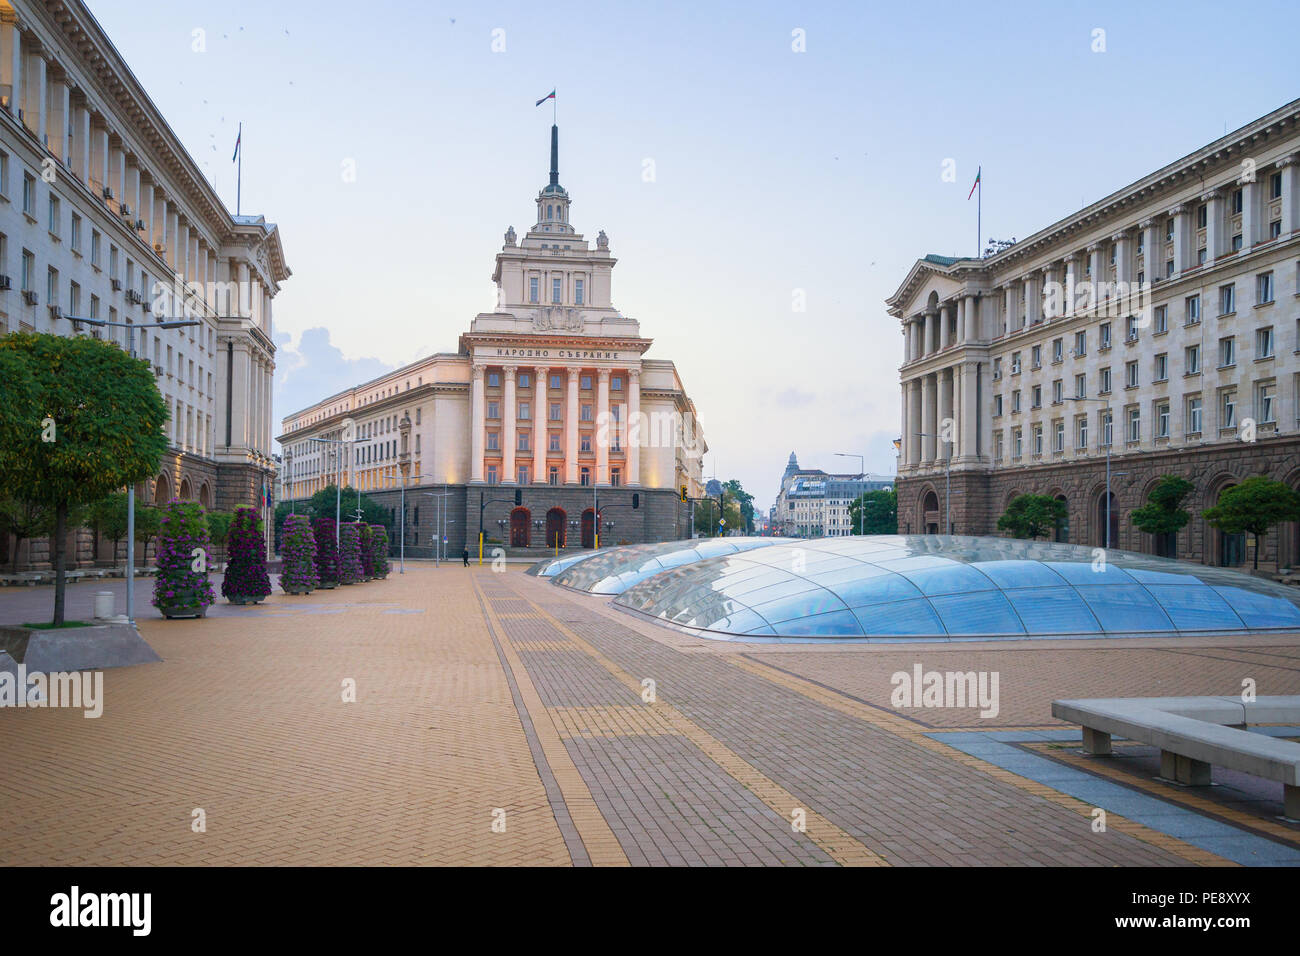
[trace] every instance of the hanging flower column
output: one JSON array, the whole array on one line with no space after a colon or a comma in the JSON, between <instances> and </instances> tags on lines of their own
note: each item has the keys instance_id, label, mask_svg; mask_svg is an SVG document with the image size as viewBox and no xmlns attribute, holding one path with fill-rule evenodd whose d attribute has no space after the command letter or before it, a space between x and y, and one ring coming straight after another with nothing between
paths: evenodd
<instances>
[{"instance_id":1,"label":"hanging flower column","mask_svg":"<svg viewBox=\"0 0 1300 956\"><path fill-rule=\"evenodd\" d=\"M362 582L364 571L361 560L360 551L359 533L356 525L352 523L343 523L339 530L339 584L348 585Z\"/></svg>"},{"instance_id":2,"label":"hanging flower column","mask_svg":"<svg viewBox=\"0 0 1300 956\"><path fill-rule=\"evenodd\" d=\"M316 538L309 519L300 515L290 515L284 520L281 551L283 558L283 566L280 576L280 585L286 594L308 594L319 584L316 560L317 552Z\"/></svg>"},{"instance_id":3,"label":"hanging flower column","mask_svg":"<svg viewBox=\"0 0 1300 956\"><path fill-rule=\"evenodd\" d=\"M375 576L373 558L371 525L358 522L357 527L359 538L360 558L363 569L363 580L367 581L372 580Z\"/></svg>"},{"instance_id":4,"label":"hanging flower column","mask_svg":"<svg viewBox=\"0 0 1300 956\"><path fill-rule=\"evenodd\" d=\"M380 524L371 524L370 528L371 534L371 548L373 573L376 578L383 579L387 577L390 572L390 564L388 556L389 546L388 534L385 526Z\"/></svg>"},{"instance_id":5,"label":"hanging flower column","mask_svg":"<svg viewBox=\"0 0 1300 956\"><path fill-rule=\"evenodd\" d=\"M316 559L319 582L317 586L323 589L333 589L338 586L340 565L338 541L336 539L336 522L330 518L317 518L313 523L316 546Z\"/></svg>"},{"instance_id":6,"label":"hanging flower column","mask_svg":"<svg viewBox=\"0 0 1300 956\"><path fill-rule=\"evenodd\" d=\"M222 594L233 604L258 603L272 592L266 566L265 543L261 533L256 511L248 507L240 507L236 512L227 537L228 563L222 586Z\"/></svg>"},{"instance_id":7,"label":"hanging flower column","mask_svg":"<svg viewBox=\"0 0 1300 956\"><path fill-rule=\"evenodd\" d=\"M210 550L206 519L199 506L173 500L167 505L161 520L155 559L157 571L152 602L166 618L204 617L207 607L216 601L207 570Z\"/></svg>"}]
</instances>

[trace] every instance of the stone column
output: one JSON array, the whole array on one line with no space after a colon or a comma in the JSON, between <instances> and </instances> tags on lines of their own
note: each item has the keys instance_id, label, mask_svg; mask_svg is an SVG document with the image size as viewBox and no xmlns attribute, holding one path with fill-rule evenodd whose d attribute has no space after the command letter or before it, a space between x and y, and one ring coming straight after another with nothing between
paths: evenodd
<instances>
[{"instance_id":1,"label":"stone column","mask_svg":"<svg viewBox=\"0 0 1300 956\"><path fill-rule=\"evenodd\" d=\"M1036 273L1032 273L1023 279L1024 294L1026 307L1025 318L1026 325L1032 325L1041 319L1040 283Z\"/></svg>"},{"instance_id":2,"label":"stone column","mask_svg":"<svg viewBox=\"0 0 1300 956\"><path fill-rule=\"evenodd\" d=\"M1214 189L1203 194L1200 198L1206 205L1206 266L1214 265L1222 250L1222 190Z\"/></svg>"},{"instance_id":3,"label":"stone column","mask_svg":"<svg viewBox=\"0 0 1300 956\"><path fill-rule=\"evenodd\" d=\"M75 110L75 132L74 141L75 163L75 172L79 179L89 187L91 177L92 131L91 114L87 104L83 102Z\"/></svg>"},{"instance_id":4,"label":"stone column","mask_svg":"<svg viewBox=\"0 0 1300 956\"><path fill-rule=\"evenodd\" d=\"M567 397L565 419L565 447L566 451L565 470L565 483L575 484L579 481L578 454L579 379L581 372L581 368L571 367L567 370Z\"/></svg>"},{"instance_id":5,"label":"stone column","mask_svg":"<svg viewBox=\"0 0 1300 956\"><path fill-rule=\"evenodd\" d=\"M920 461L924 466L933 462L935 458L936 398L932 375L928 374L921 379L921 449Z\"/></svg>"},{"instance_id":6,"label":"stone column","mask_svg":"<svg viewBox=\"0 0 1300 956\"><path fill-rule=\"evenodd\" d=\"M534 379L533 436L533 479L536 484L546 483L547 478L547 452L549 445L549 430L547 416L548 409L549 367L537 367L533 369Z\"/></svg>"},{"instance_id":7,"label":"stone column","mask_svg":"<svg viewBox=\"0 0 1300 956\"><path fill-rule=\"evenodd\" d=\"M611 370L607 368L597 369L596 448L596 469L595 482L600 485L607 485L609 481L609 448L612 440L609 401L609 387Z\"/></svg>"},{"instance_id":8,"label":"stone column","mask_svg":"<svg viewBox=\"0 0 1300 956\"><path fill-rule=\"evenodd\" d=\"M249 420L249 405L251 397L250 363L249 344L244 341L235 341L233 355L231 410L231 447L236 448L248 448L250 444L248 424Z\"/></svg>"},{"instance_id":9,"label":"stone column","mask_svg":"<svg viewBox=\"0 0 1300 956\"><path fill-rule=\"evenodd\" d=\"M1249 252L1257 242L1258 217L1256 208L1258 191L1258 185L1254 180L1242 184L1243 195L1242 232L1243 252Z\"/></svg>"},{"instance_id":10,"label":"stone column","mask_svg":"<svg viewBox=\"0 0 1300 956\"><path fill-rule=\"evenodd\" d=\"M1179 204L1169 210L1169 215L1173 218L1174 226L1174 236L1173 240L1174 254L1174 276L1179 276L1192 266L1189 236L1189 218L1190 214L1187 205Z\"/></svg>"},{"instance_id":11,"label":"stone column","mask_svg":"<svg viewBox=\"0 0 1300 956\"><path fill-rule=\"evenodd\" d=\"M0 22L0 84L10 87L9 97L7 105L8 112L16 118L22 106L23 82L23 62L21 50L21 41L22 31L12 19L12 10L6 10Z\"/></svg>"},{"instance_id":12,"label":"stone column","mask_svg":"<svg viewBox=\"0 0 1300 956\"><path fill-rule=\"evenodd\" d=\"M976 295L972 294L966 296L964 341L969 344L978 340L980 336L979 323L979 300Z\"/></svg>"},{"instance_id":13,"label":"stone column","mask_svg":"<svg viewBox=\"0 0 1300 956\"><path fill-rule=\"evenodd\" d=\"M1300 227L1300 156L1293 155L1277 160L1275 167L1282 174L1281 219L1281 238L1287 238Z\"/></svg>"},{"instance_id":14,"label":"stone column","mask_svg":"<svg viewBox=\"0 0 1300 956\"><path fill-rule=\"evenodd\" d=\"M629 369L628 374L627 429L627 481L629 485L640 486L639 467L641 437L639 398L639 369Z\"/></svg>"},{"instance_id":15,"label":"stone column","mask_svg":"<svg viewBox=\"0 0 1300 956\"><path fill-rule=\"evenodd\" d=\"M152 181L142 181L138 215L145 225L145 230L143 237L147 245L151 248L155 240L153 235L154 229L155 188Z\"/></svg>"},{"instance_id":16,"label":"stone column","mask_svg":"<svg viewBox=\"0 0 1300 956\"><path fill-rule=\"evenodd\" d=\"M47 66L43 53L35 53L28 58L27 91L27 105L25 109L25 121L27 126L35 131L39 142L45 144L47 135L47 105L46 100Z\"/></svg>"},{"instance_id":17,"label":"stone column","mask_svg":"<svg viewBox=\"0 0 1300 956\"><path fill-rule=\"evenodd\" d=\"M922 441L918 434L922 429L923 419L922 408L923 400L920 381L914 378L908 382L909 420L909 430L905 438L905 442L909 450L907 456L910 466L914 468L920 464L922 459Z\"/></svg>"},{"instance_id":18,"label":"stone column","mask_svg":"<svg viewBox=\"0 0 1300 956\"><path fill-rule=\"evenodd\" d=\"M1087 299L1087 309L1096 309L1100 304L1100 285L1104 280L1105 270L1104 249L1102 244L1098 242L1089 244L1087 248L1088 262L1088 277L1090 284Z\"/></svg>"},{"instance_id":19,"label":"stone column","mask_svg":"<svg viewBox=\"0 0 1300 956\"><path fill-rule=\"evenodd\" d=\"M924 351L926 355L934 353L937 349L938 336L937 335L937 328L939 315L937 309L928 309L924 311L925 333L925 342Z\"/></svg>"},{"instance_id":20,"label":"stone column","mask_svg":"<svg viewBox=\"0 0 1300 956\"><path fill-rule=\"evenodd\" d=\"M471 481L477 483L484 482L485 407L485 366L475 363L472 368L471 407Z\"/></svg>"},{"instance_id":21,"label":"stone column","mask_svg":"<svg viewBox=\"0 0 1300 956\"><path fill-rule=\"evenodd\" d=\"M910 442L908 437L912 429L910 417L910 382L904 381L900 385L901 397L900 435L901 439L899 453L899 470L901 471L909 465Z\"/></svg>"},{"instance_id":22,"label":"stone column","mask_svg":"<svg viewBox=\"0 0 1300 956\"><path fill-rule=\"evenodd\" d=\"M1124 288L1133 281L1133 274L1130 243L1131 239L1128 232L1115 233L1111 238L1116 247L1116 281Z\"/></svg>"},{"instance_id":23,"label":"stone column","mask_svg":"<svg viewBox=\"0 0 1300 956\"><path fill-rule=\"evenodd\" d=\"M1145 280L1152 284L1164 278L1164 260L1162 227L1158 216L1144 220L1139 226L1144 230L1144 266Z\"/></svg>"},{"instance_id":24,"label":"stone column","mask_svg":"<svg viewBox=\"0 0 1300 956\"><path fill-rule=\"evenodd\" d=\"M952 344L950 340L949 330L952 307L950 303L944 303L940 306L939 313L939 348L942 350L947 348Z\"/></svg>"},{"instance_id":25,"label":"stone column","mask_svg":"<svg viewBox=\"0 0 1300 956\"><path fill-rule=\"evenodd\" d=\"M951 421L953 417L953 391L952 368L945 368L936 375L938 390L936 425L935 431L936 459L943 462L952 457L951 441L942 441L945 434L952 438Z\"/></svg>"},{"instance_id":26,"label":"stone column","mask_svg":"<svg viewBox=\"0 0 1300 956\"><path fill-rule=\"evenodd\" d=\"M1016 331L1015 318L1015 286L1012 282L1003 287L1004 294L1003 301L1003 332L1008 335Z\"/></svg>"},{"instance_id":27,"label":"stone column","mask_svg":"<svg viewBox=\"0 0 1300 956\"><path fill-rule=\"evenodd\" d=\"M516 424L516 367L507 365L504 369L503 412L503 436L502 440L503 470L502 483L516 483L515 465L517 435Z\"/></svg>"},{"instance_id":28,"label":"stone column","mask_svg":"<svg viewBox=\"0 0 1300 956\"><path fill-rule=\"evenodd\" d=\"M190 277L189 259L189 240L190 228L187 220L180 219L178 226L178 242L179 248L175 263L174 273L181 275L181 285Z\"/></svg>"},{"instance_id":29,"label":"stone column","mask_svg":"<svg viewBox=\"0 0 1300 956\"><path fill-rule=\"evenodd\" d=\"M49 105L50 117L50 149L59 160L67 166L71 166L69 153L71 117L70 88L65 76L53 79L52 99Z\"/></svg>"},{"instance_id":30,"label":"stone column","mask_svg":"<svg viewBox=\"0 0 1300 956\"><path fill-rule=\"evenodd\" d=\"M977 401L977 373L978 367L977 363L966 362L959 366L961 414L958 424L960 430L959 449L960 460L972 461L977 458L977 439L979 423L982 414Z\"/></svg>"}]
</instances>

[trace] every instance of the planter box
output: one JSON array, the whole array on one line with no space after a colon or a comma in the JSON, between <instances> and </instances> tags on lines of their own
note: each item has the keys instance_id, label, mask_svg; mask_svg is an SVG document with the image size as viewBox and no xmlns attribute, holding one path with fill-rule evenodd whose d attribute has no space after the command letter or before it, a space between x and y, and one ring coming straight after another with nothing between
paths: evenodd
<instances>
[{"instance_id":1,"label":"planter box","mask_svg":"<svg viewBox=\"0 0 1300 956\"><path fill-rule=\"evenodd\" d=\"M335 581L328 582L321 582L318 586L319 589L335 589L338 585L339 582Z\"/></svg>"},{"instance_id":2,"label":"planter box","mask_svg":"<svg viewBox=\"0 0 1300 956\"><path fill-rule=\"evenodd\" d=\"M292 595L303 595L311 593L311 591L315 588L310 586L294 587L282 587L284 593Z\"/></svg>"},{"instance_id":3,"label":"planter box","mask_svg":"<svg viewBox=\"0 0 1300 956\"><path fill-rule=\"evenodd\" d=\"M244 595L227 596L229 603L237 605L247 605L260 603L264 598L264 596L258 596L256 597Z\"/></svg>"},{"instance_id":4,"label":"planter box","mask_svg":"<svg viewBox=\"0 0 1300 956\"><path fill-rule=\"evenodd\" d=\"M171 619L194 618L204 618L206 613L206 607L190 605L192 606L176 606L159 608L164 618Z\"/></svg>"}]
</instances>

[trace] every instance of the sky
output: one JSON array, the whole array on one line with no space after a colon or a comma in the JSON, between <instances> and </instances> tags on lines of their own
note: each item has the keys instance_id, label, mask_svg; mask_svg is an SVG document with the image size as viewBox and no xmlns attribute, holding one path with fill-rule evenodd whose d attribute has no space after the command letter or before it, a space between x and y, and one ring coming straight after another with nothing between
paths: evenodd
<instances>
[{"instance_id":1,"label":"sky","mask_svg":"<svg viewBox=\"0 0 1300 956\"><path fill-rule=\"evenodd\" d=\"M802 466L857 472L859 454L873 473L893 473L899 431L901 331L883 305L921 255L977 253L976 200L966 196L981 168L983 238L1022 238L1300 96L1291 3L1266 0L1237 11L1204 2L864 3L490 3L89 0L90 9L231 210L236 201L235 137L243 127L242 210L276 222L292 274L275 300L275 420L425 354L452 351L473 317L496 303L490 275L508 225L522 233L534 220L536 192L547 182L551 106L534 101L557 89L561 182L573 196L572 223L591 241L604 228L615 258L613 303L655 341L648 355L675 361L709 441L705 474L739 479L765 512L792 450Z\"/></svg>"}]
</instances>

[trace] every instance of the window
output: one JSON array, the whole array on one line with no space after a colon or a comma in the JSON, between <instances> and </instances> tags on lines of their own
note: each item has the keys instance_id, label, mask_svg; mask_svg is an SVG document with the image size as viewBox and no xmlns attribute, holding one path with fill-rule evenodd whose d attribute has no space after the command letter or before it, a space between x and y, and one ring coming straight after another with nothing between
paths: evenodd
<instances>
[{"instance_id":1,"label":"window","mask_svg":"<svg viewBox=\"0 0 1300 956\"><path fill-rule=\"evenodd\" d=\"M1273 273L1269 272L1257 276L1257 302L1262 305L1273 302L1274 296Z\"/></svg>"},{"instance_id":2,"label":"window","mask_svg":"<svg viewBox=\"0 0 1300 956\"><path fill-rule=\"evenodd\" d=\"M1236 424L1235 414L1236 402L1236 389L1226 389L1221 393L1220 412L1220 427L1226 429L1235 428Z\"/></svg>"},{"instance_id":3,"label":"window","mask_svg":"<svg viewBox=\"0 0 1300 956\"><path fill-rule=\"evenodd\" d=\"M580 451L583 453L590 453L592 450L592 441L591 432L581 434L580 443Z\"/></svg>"},{"instance_id":4,"label":"window","mask_svg":"<svg viewBox=\"0 0 1300 956\"><path fill-rule=\"evenodd\" d=\"M522 421L531 419L531 404L527 402L520 402L518 405L518 419Z\"/></svg>"},{"instance_id":5,"label":"window","mask_svg":"<svg viewBox=\"0 0 1300 956\"><path fill-rule=\"evenodd\" d=\"M559 469L555 466L550 466L548 470L548 483L553 486L559 485Z\"/></svg>"},{"instance_id":6,"label":"window","mask_svg":"<svg viewBox=\"0 0 1300 956\"><path fill-rule=\"evenodd\" d=\"M1188 399L1187 408L1187 434L1192 435L1199 434L1202 429L1202 400L1200 396L1194 396Z\"/></svg>"},{"instance_id":7,"label":"window","mask_svg":"<svg viewBox=\"0 0 1300 956\"><path fill-rule=\"evenodd\" d=\"M70 241L70 247L72 251L80 254L82 223L81 217L74 213L71 218Z\"/></svg>"},{"instance_id":8,"label":"window","mask_svg":"<svg viewBox=\"0 0 1300 956\"><path fill-rule=\"evenodd\" d=\"M550 389L562 389L562 379L560 374L552 374L550 377Z\"/></svg>"},{"instance_id":9,"label":"window","mask_svg":"<svg viewBox=\"0 0 1300 956\"><path fill-rule=\"evenodd\" d=\"M499 437L499 433L495 431L488 431L486 434L486 449L492 451L500 450Z\"/></svg>"},{"instance_id":10,"label":"window","mask_svg":"<svg viewBox=\"0 0 1300 956\"><path fill-rule=\"evenodd\" d=\"M22 203L23 212L29 217L34 218L34 209L36 185L34 177L31 174L24 172Z\"/></svg>"},{"instance_id":11,"label":"window","mask_svg":"<svg viewBox=\"0 0 1300 956\"><path fill-rule=\"evenodd\" d=\"M583 279L579 278L575 280L575 305L584 305L584 296L585 288Z\"/></svg>"},{"instance_id":12,"label":"window","mask_svg":"<svg viewBox=\"0 0 1300 956\"><path fill-rule=\"evenodd\" d=\"M1198 294L1185 298L1185 325L1193 325L1199 322L1201 317L1200 312L1200 298Z\"/></svg>"},{"instance_id":13,"label":"window","mask_svg":"<svg viewBox=\"0 0 1300 956\"><path fill-rule=\"evenodd\" d=\"M529 466L523 465L518 467L517 472L517 483L521 485L528 484L531 479Z\"/></svg>"},{"instance_id":14,"label":"window","mask_svg":"<svg viewBox=\"0 0 1300 956\"><path fill-rule=\"evenodd\" d=\"M587 466L580 469L580 482L582 486L589 486L591 482L590 479L590 470Z\"/></svg>"},{"instance_id":15,"label":"window","mask_svg":"<svg viewBox=\"0 0 1300 956\"><path fill-rule=\"evenodd\" d=\"M1086 396L1086 374L1080 373L1075 376L1075 397L1082 398Z\"/></svg>"},{"instance_id":16,"label":"window","mask_svg":"<svg viewBox=\"0 0 1300 956\"><path fill-rule=\"evenodd\" d=\"M1139 384L1139 369L1137 360L1126 363L1125 369L1126 375L1126 388L1136 388Z\"/></svg>"},{"instance_id":17,"label":"window","mask_svg":"<svg viewBox=\"0 0 1300 956\"><path fill-rule=\"evenodd\" d=\"M500 387L501 383L500 372L493 371L488 373L487 380L488 387Z\"/></svg>"},{"instance_id":18,"label":"window","mask_svg":"<svg viewBox=\"0 0 1300 956\"><path fill-rule=\"evenodd\" d=\"M621 485L621 470L618 468L611 468L610 473L610 485L616 487Z\"/></svg>"},{"instance_id":19,"label":"window","mask_svg":"<svg viewBox=\"0 0 1300 956\"><path fill-rule=\"evenodd\" d=\"M1235 353L1235 337L1230 336L1220 339L1219 345L1219 367L1223 368L1232 366L1236 364Z\"/></svg>"},{"instance_id":20,"label":"window","mask_svg":"<svg viewBox=\"0 0 1300 956\"><path fill-rule=\"evenodd\" d=\"M1281 234L1281 219L1271 220L1269 227L1269 238L1274 239L1279 238Z\"/></svg>"},{"instance_id":21,"label":"window","mask_svg":"<svg viewBox=\"0 0 1300 956\"><path fill-rule=\"evenodd\" d=\"M518 377L518 387L522 389L531 388L532 384L532 378L530 373L520 373Z\"/></svg>"},{"instance_id":22,"label":"window","mask_svg":"<svg viewBox=\"0 0 1300 956\"><path fill-rule=\"evenodd\" d=\"M486 470L487 472L486 478L489 485L494 485L498 483L498 471L496 465L488 465Z\"/></svg>"},{"instance_id":23,"label":"window","mask_svg":"<svg viewBox=\"0 0 1300 956\"><path fill-rule=\"evenodd\" d=\"M612 376L610 385L611 391L620 392L623 390L623 380L621 376Z\"/></svg>"},{"instance_id":24,"label":"window","mask_svg":"<svg viewBox=\"0 0 1300 956\"><path fill-rule=\"evenodd\" d=\"M1269 382L1256 385L1256 402L1257 418L1260 423L1275 423L1276 419L1275 415L1276 407L1275 397L1276 393L1276 387L1274 383Z\"/></svg>"},{"instance_id":25,"label":"window","mask_svg":"<svg viewBox=\"0 0 1300 956\"><path fill-rule=\"evenodd\" d=\"M1112 388L1112 379L1110 367L1106 367L1099 370L1099 394L1106 394L1110 393Z\"/></svg>"},{"instance_id":26,"label":"window","mask_svg":"<svg viewBox=\"0 0 1300 956\"><path fill-rule=\"evenodd\" d=\"M551 452L561 452L561 436L559 432L550 432L548 439L548 450Z\"/></svg>"},{"instance_id":27,"label":"window","mask_svg":"<svg viewBox=\"0 0 1300 956\"><path fill-rule=\"evenodd\" d=\"M1041 366L1041 346L1036 345L1032 347L1031 354L1031 365L1032 369L1039 369Z\"/></svg>"},{"instance_id":28,"label":"window","mask_svg":"<svg viewBox=\"0 0 1300 956\"><path fill-rule=\"evenodd\" d=\"M1053 359L1053 363L1059 363L1063 361L1063 339L1059 338L1054 340L1052 345Z\"/></svg>"},{"instance_id":29,"label":"window","mask_svg":"<svg viewBox=\"0 0 1300 956\"><path fill-rule=\"evenodd\" d=\"M529 303L538 303L539 299L539 278L535 276L529 277Z\"/></svg>"},{"instance_id":30,"label":"window","mask_svg":"<svg viewBox=\"0 0 1300 956\"><path fill-rule=\"evenodd\" d=\"M1102 323L1099 327L1099 348L1104 350L1111 348L1111 323Z\"/></svg>"},{"instance_id":31,"label":"window","mask_svg":"<svg viewBox=\"0 0 1300 956\"><path fill-rule=\"evenodd\" d=\"M1011 357L1011 374L1014 375L1020 374L1021 370L1021 352L1014 352Z\"/></svg>"},{"instance_id":32,"label":"window","mask_svg":"<svg viewBox=\"0 0 1300 956\"><path fill-rule=\"evenodd\" d=\"M1108 447L1113 444L1113 413L1108 410L1101 413L1100 419L1102 424L1101 429L1103 446Z\"/></svg>"},{"instance_id":33,"label":"window","mask_svg":"<svg viewBox=\"0 0 1300 956\"><path fill-rule=\"evenodd\" d=\"M1186 374L1200 374L1200 361L1199 346L1191 346L1185 349L1185 362Z\"/></svg>"},{"instance_id":34,"label":"window","mask_svg":"<svg viewBox=\"0 0 1300 956\"><path fill-rule=\"evenodd\" d=\"M90 261L93 269L100 270L100 257L101 237L98 231L92 229L91 243L90 248Z\"/></svg>"},{"instance_id":35,"label":"window","mask_svg":"<svg viewBox=\"0 0 1300 956\"><path fill-rule=\"evenodd\" d=\"M1170 278L1174 275L1174 260L1170 259L1166 260L1165 277Z\"/></svg>"},{"instance_id":36,"label":"window","mask_svg":"<svg viewBox=\"0 0 1300 956\"><path fill-rule=\"evenodd\" d=\"M1012 391L1012 412L1017 413L1021 411L1021 393L1019 389Z\"/></svg>"},{"instance_id":37,"label":"window","mask_svg":"<svg viewBox=\"0 0 1300 956\"><path fill-rule=\"evenodd\" d=\"M1002 460L1005 454L1004 439L1004 434L1000 430L995 437L995 460Z\"/></svg>"},{"instance_id":38,"label":"window","mask_svg":"<svg viewBox=\"0 0 1300 956\"><path fill-rule=\"evenodd\" d=\"M1197 228L1203 229L1207 227L1208 219L1208 205L1202 203L1197 210Z\"/></svg>"},{"instance_id":39,"label":"window","mask_svg":"<svg viewBox=\"0 0 1300 956\"><path fill-rule=\"evenodd\" d=\"M500 419L501 415L499 402L495 401L489 401L487 404L486 418L490 420L493 419Z\"/></svg>"},{"instance_id":40,"label":"window","mask_svg":"<svg viewBox=\"0 0 1300 956\"><path fill-rule=\"evenodd\" d=\"M1140 408L1135 407L1128 410L1128 441L1132 443L1140 442L1141 434Z\"/></svg>"},{"instance_id":41,"label":"window","mask_svg":"<svg viewBox=\"0 0 1300 956\"><path fill-rule=\"evenodd\" d=\"M1272 326L1256 330L1256 359L1272 358L1274 354L1274 335Z\"/></svg>"},{"instance_id":42,"label":"window","mask_svg":"<svg viewBox=\"0 0 1300 956\"><path fill-rule=\"evenodd\" d=\"M580 421L585 422L593 422L593 406L589 404L584 404L580 406Z\"/></svg>"},{"instance_id":43,"label":"window","mask_svg":"<svg viewBox=\"0 0 1300 956\"><path fill-rule=\"evenodd\" d=\"M1086 415L1079 417L1076 421L1076 449L1085 450L1088 446L1088 420Z\"/></svg>"},{"instance_id":44,"label":"window","mask_svg":"<svg viewBox=\"0 0 1300 956\"><path fill-rule=\"evenodd\" d=\"M1126 320L1126 341L1133 342L1137 341L1139 334L1139 330L1138 321L1136 316L1128 316ZM1157 330L1160 330L1160 310L1159 307L1156 311Z\"/></svg>"},{"instance_id":45,"label":"window","mask_svg":"<svg viewBox=\"0 0 1300 956\"><path fill-rule=\"evenodd\" d=\"M1059 420L1055 422L1054 430L1053 451L1060 454L1064 451L1065 439L1065 426L1063 421Z\"/></svg>"},{"instance_id":46,"label":"window","mask_svg":"<svg viewBox=\"0 0 1300 956\"><path fill-rule=\"evenodd\" d=\"M1281 173L1273 173L1270 178L1270 185L1269 196L1270 200L1274 199L1278 199L1282 197L1282 190L1283 182Z\"/></svg>"},{"instance_id":47,"label":"window","mask_svg":"<svg viewBox=\"0 0 1300 956\"><path fill-rule=\"evenodd\" d=\"M531 433L527 431L521 431L517 433L517 451L531 451L530 435Z\"/></svg>"},{"instance_id":48,"label":"window","mask_svg":"<svg viewBox=\"0 0 1300 956\"><path fill-rule=\"evenodd\" d=\"M994 396L994 409L993 413L994 417L1000 417L1003 413L1003 397L1000 393Z\"/></svg>"},{"instance_id":49,"label":"window","mask_svg":"<svg viewBox=\"0 0 1300 956\"><path fill-rule=\"evenodd\" d=\"M56 237L59 235L60 223L60 201L52 192L48 198L48 218L47 227L49 232Z\"/></svg>"},{"instance_id":50,"label":"window","mask_svg":"<svg viewBox=\"0 0 1300 956\"><path fill-rule=\"evenodd\" d=\"M1074 351L1075 357L1081 357L1087 355L1087 340L1086 331L1078 331L1075 336L1075 340Z\"/></svg>"},{"instance_id":51,"label":"window","mask_svg":"<svg viewBox=\"0 0 1300 956\"><path fill-rule=\"evenodd\" d=\"M1240 251L1243 247L1243 238L1241 233L1236 233L1231 240L1231 249L1234 251Z\"/></svg>"},{"instance_id":52,"label":"window","mask_svg":"<svg viewBox=\"0 0 1300 956\"><path fill-rule=\"evenodd\" d=\"M562 280L559 278L552 278L552 303L561 303L561 292Z\"/></svg>"},{"instance_id":53,"label":"window","mask_svg":"<svg viewBox=\"0 0 1300 956\"><path fill-rule=\"evenodd\" d=\"M1167 439L1169 436L1170 414L1170 404L1167 402L1161 402L1156 404L1156 437Z\"/></svg>"},{"instance_id":54,"label":"window","mask_svg":"<svg viewBox=\"0 0 1300 956\"><path fill-rule=\"evenodd\" d=\"M1036 409L1041 407L1042 403L1042 389L1041 385L1034 385L1032 388L1032 399L1031 408Z\"/></svg>"},{"instance_id":55,"label":"window","mask_svg":"<svg viewBox=\"0 0 1300 956\"><path fill-rule=\"evenodd\" d=\"M1063 381L1058 379L1053 382L1053 404L1061 404L1063 400Z\"/></svg>"},{"instance_id":56,"label":"window","mask_svg":"<svg viewBox=\"0 0 1300 956\"><path fill-rule=\"evenodd\" d=\"M1243 189L1235 189L1231 195L1230 208L1232 214L1240 214L1243 210Z\"/></svg>"},{"instance_id":57,"label":"window","mask_svg":"<svg viewBox=\"0 0 1300 956\"><path fill-rule=\"evenodd\" d=\"M34 255L28 251L24 250L22 254L22 264L21 287L23 291L32 291L33 274L35 269L35 262Z\"/></svg>"},{"instance_id":58,"label":"window","mask_svg":"<svg viewBox=\"0 0 1300 956\"><path fill-rule=\"evenodd\" d=\"M57 306L59 301L58 296L59 272L53 267L49 267L47 274L47 282L46 299L48 304L52 306Z\"/></svg>"},{"instance_id":59,"label":"window","mask_svg":"<svg viewBox=\"0 0 1300 956\"><path fill-rule=\"evenodd\" d=\"M582 375L580 378L580 389L584 391L590 391L592 387L592 375Z\"/></svg>"},{"instance_id":60,"label":"window","mask_svg":"<svg viewBox=\"0 0 1300 956\"><path fill-rule=\"evenodd\" d=\"M992 377L994 381L1000 380L1002 376L1001 366L1002 362L1001 357L995 357L993 361L993 368Z\"/></svg>"},{"instance_id":61,"label":"window","mask_svg":"<svg viewBox=\"0 0 1300 956\"><path fill-rule=\"evenodd\" d=\"M9 196L9 157L7 153L0 151L0 195Z\"/></svg>"},{"instance_id":62,"label":"window","mask_svg":"<svg viewBox=\"0 0 1300 956\"><path fill-rule=\"evenodd\" d=\"M1235 312L1235 284L1228 284L1219 288L1219 311L1220 315L1228 315Z\"/></svg>"},{"instance_id":63,"label":"window","mask_svg":"<svg viewBox=\"0 0 1300 956\"><path fill-rule=\"evenodd\" d=\"M1043 430L1041 425L1035 424L1033 427L1033 454L1037 456L1041 456L1043 452Z\"/></svg>"},{"instance_id":64,"label":"window","mask_svg":"<svg viewBox=\"0 0 1300 956\"><path fill-rule=\"evenodd\" d=\"M1154 381L1160 382L1167 380L1168 360L1167 353L1160 353L1155 356L1154 365Z\"/></svg>"},{"instance_id":65,"label":"window","mask_svg":"<svg viewBox=\"0 0 1300 956\"><path fill-rule=\"evenodd\" d=\"M561 404L557 402L552 402L549 406L549 421L562 421Z\"/></svg>"}]
</instances>

